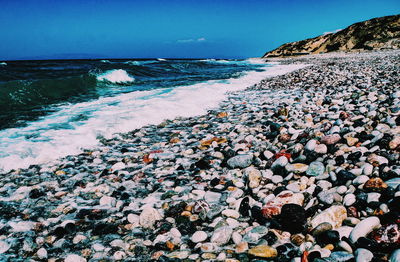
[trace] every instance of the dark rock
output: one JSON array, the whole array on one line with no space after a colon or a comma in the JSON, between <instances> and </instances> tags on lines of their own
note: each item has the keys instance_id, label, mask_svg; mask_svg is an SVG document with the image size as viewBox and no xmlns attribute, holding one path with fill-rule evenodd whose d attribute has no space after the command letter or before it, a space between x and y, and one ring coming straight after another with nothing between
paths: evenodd
<instances>
[{"instance_id":1,"label":"dark rock","mask_svg":"<svg viewBox=\"0 0 400 262\"><path fill-rule=\"evenodd\" d=\"M313 251L309 253L307 257L307 258L309 262L313 262L315 259L320 258L321 258L321 253L318 251Z\"/></svg>"},{"instance_id":2,"label":"dark rock","mask_svg":"<svg viewBox=\"0 0 400 262\"><path fill-rule=\"evenodd\" d=\"M332 244L334 245L339 242L340 238L339 232L338 232L334 230L329 230L325 231L320 233L321 234L316 235L316 239L317 243L321 246L324 246L328 244Z\"/></svg>"},{"instance_id":3,"label":"dark rock","mask_svg":"<svg viewBox=\"0 0 400 262\"><path fill-rule=\"evenodd\" d=\"M278 252L278 256L277 260L280 261L289 261L295 257L299 256L299 250L294 244L290 243L286 243L282 245L281 245L276 248Z\"/></svg>"},{"instance_id":4,"label":"dark rock","mask_svg":"<svg viewBox=\"0 0 400 262\"><path fill-rule=\"evenodd\" d=\"M53 232L54 235L58 238L62 238L67 232L64 227L57 227Z\"/></svg>"},{"instance_id":5,"label":"dark rock","mask_svg":"<svg viewBox=\"0 0 400 262\"><path fill-rule=\"evenodd\" d=\"M379 248L379 244L375 240L364 237L360 237L355 244L356 247L359 248L364 248L369 250L373 252L378 250Z\"/></svg>"},{"instance_id":6,"label":"dark rock","mask_svg":"<svg viewBox=\"0 0 400 262\"><path fill-rule=\"evenodd\" d=\"M380 218L381 224L385 225L386 224L391 224L395 222L400 222L400 212L396 211L391 211L389 212L384 214L379 217Z\"/></svg>"},{"instance_id":7,"label":"dark rock","mask_svg":"<svg viewBox=\"0 0 400 262\"><path fill-rule=\"evenodd\" d=\"M40 190L35 188L36 189L32 189L29 194L29 197L32 199L36 199L40 197L45 195L45 193L44 192Z\"/></svg>"},{"instance_id":8,"label":"dark rock","mask_svg":"<svg viewBox=\"0 0 400 262\"><path fill-rule=\"evenodd\" d=\"M268 245L273 246L271 245L275 244L278 239L278 238L275 233L274 233L270 231L267 234L262 237L262 239L266 240L268 244Z\"/></svg>"},{"instance_id":9,"label":"dark rock","mask_svg":"<svg viewBox=\"0 0 400 262\"><path fill-rule=\"evenodd\" d=\"M393 178L397 177L397 173L391 170L387 172L382 171L382 173L381 171L379 177L383 180L385 181Z\"/></svg>"},{"instance_id":10,"label":"dark rock","mask_svg":"<svg viewBox=\"0 0 400 262\"><path fill-rule=\"evenodd\" d=\"M92 235L101 235L110 234L112 233L117 234L118 230L118 226L114 224L102 223L97 223L99 224L95 224L92 231Z\"/></svg>"},{"instance_id":11,"label":"dark rock","mask_svg":"<svg viewBox=\"0 0 400 262\"><path fill-rule=\"evenodd\" d=\"M164 200L169 199L178 193L176 193L176 192L172 190L168 190L168 191L162 194L161 196L161 200Z\"/></svg>"},{"instance_id":12,"label":"dark rock","mask_svg":"<svg viewBox=\"0 0 400 262\"><path fill-rule=\"evenodd\" d=\"M240 253L242 254L238 254L236 257L239 261L244 262L250 262L250 258L249 257L246 253Z\"/></svg>"},{"instance_id":13,"label":"dark rock","mask_svg":"<svg viewBox=\"0 0 400 262\"><path fill-rule=\"evenodd\" d=\"M400 212L400 196L393 198L388 204L388 206L390 210L390 211L395 212Z\"/></svg>"},{"instance_id":14,"label":"dark rock","mask_svg":"<svg viewBox=\"0 0 400 262\"><path fill-rule=\"evenodd\" d=\"M279 186L275 188L273 192L274 195L276 196L283 191L287 190L286 189L286 187L284 186Z\"/></svg>"},{"instance_id":15,"label":"dark rock","mask_svg":"<svg viewBox=\"0 0 400 262\"><path fill-rule=\"evenodd\" d=\"M21 214L18 210L18 204L14 202L15 203L0 202L0 210L1 210L0 214L0 218L10 219L16 217L20 216Z\"/></svg>"},{"instance_id":16,"label":"dark rock","mask_svg":"<svg viewBox=\"0 0 400 262\"><path fill-rule=\"evenodd\" d=\"M352 180L356 178L356 177L357 176L350 172L345 170L342 170L338 172L336 176L337 176L336 185L345 185L348 180Z\"/></svg>"},{"instance_id":17,"label":"dark rock","mask_svg":"<svg viewBox=\"0 0 400 262\"><path fill-rule=\"evenodd\" d=\"M355 162L359 160L362 155L362 152L358 151L355 152L348 155L347 160L354 161L355 161Z\"/></svg>"},{"instance_id":18,"label":"dark rock","mask_svg":"<svg viewBox=\"0 0 400 262\"><path fill-rule=\"evenodd\" d=\"M264 136L268 139L272 140L276 138L279 134L279 133L278 131L274 131L272 132L268 132L264 133Z\"/></svg>"},{"instance_id":19,"label":"dark rock","mask_svg":"<svg viewBox=\"0 0 400 262\"><path fill-rule=\"evenodd\" d=\"M324 222L320 224L319 225L312 229L311 233L314 237L326 231L332 230L332 228L333 228L331 223L327 222Z\"/></svg>"},{"instance_id":20,"label":"dark rock","mask_svg":"<svg viewBox=\"0 0 400 262\"><path fill-rule=\"evenodd\" d=\"M345 162L345 160L344 156L340 155L339 157L338 155L335 159L336 165L340 166L341 165Z\"/></svg>"},{"instance_id":21,"label":"dark rock","mask_svg":"<svg viewBox=\"0 0 400 262\"><path fill-rule=\"evenodd\" d=\"M257 206L253 206L251 209L251 217L260 224L263 225L269 221L263 216L263 214L261 208Z\"/></svg>"},{"instance_id":22,"label":"dark rock","mask_svg":"<svg viewBox=\"0 0 400 262\"><path fill-rule=\"evenodd\" d=\"M177 204L170 207L169 208L169 209L165 211L165 216L167 217L171 217L176 218L174 217L180 216L180 215L185 209L187 205L185 202L181 202Z\"/></svg>"},{"instance_id":23,"label":"dark rock","mask_svg":"<svg viewBox=\"0 0 400 262\"><path fill-rule=\"evenodd\" d=\"M120 152L123 153L129 152L130 151L126 148L124 147L120 149Z\"/></svg>"},{"instance_id":24,"label":"dark rock","mask_svg":"<svg viewBox=\"0 0 400 262\"><path fill-rule=\"evenodd\" d=\"M200 168L201 169L207 169L211 168L209 161L205 159L201 159L195 163L196 167Z\"/></svg>"},{"instance_id":25,"label":"dark rock","mask_svg":"<svg viewBox=\"0 0 400 262\"><path fill-rule=\"evenodd\" d=\"M188 235L192 235L195 231L196 233L196 227L194 223L190 221L188 217L184 216L179 216L174 220L176 220L176 224L179 231L183 234Z\"/></svg>"},{"instance_id":26,"label":"dark rock","mask_svg":"<svg viewBox=\"0 0 400 262\"><path fill-rule=\"evenodd\" d=\"M249 198L248 197L244 197L246 198L243 198L240 204L239 211L240 214L244 217L245 217L249 216L250 210L249 202Z\"/></svg>"},{"instance_id":27,"label":"dark rock","mask_svg":"<svg viewBox=\"0 0 400 262\"><path fill-rule=\"evenodd\" d=\"M67 223L64 227L65 230L67 234L73 234L75 233L77 228L75 224L73 223Z\"/></svg>"},{"instance_id":28,"label":"dark rock","mask_svg":"<svg viewBox=\"0 0 400 262\"><path fill-rule=\"evenodd\" d=\"M218 185L219 185L220 181L220 179L219 178L215 178L211 180L210 183L211 186L214 187Z\"/></svg>"},{"instance_id":29,"label":"dark rock","mask_svg":"<svg viewBox=\"0 0 400 262\"><path fill-rule=\"evenodd\" d=\"M157 223L157 231L159 234L163 234L169 232L173 227L173 225L172 224L168 222L163 221L159 223Z\"/></svg>"},{"instance_id":30,"label":"dark rock","mask_svg":"<svg viewBox=\"0 0 400 262\"><path fill-rule=\"evenodd\" d=\"M318 152L305 150L304 154L306 158L306 161L305 159L304 163L309 164L312 162L314 162L319 156Z\"/></svg>"},{"instance_id":31,"label":"dark rock","mask_svg":"<svg viewBox=\"0 0 400 262\"><path fill-rule=\"evenodd\" d=\"M302 206L295 204L284 204L281 210L280 218L280 222L282 226L282 230L287 231L291 233L298 233L303 231L306 223L306 216L304 208Z\"/></svg>"}]
</instances>

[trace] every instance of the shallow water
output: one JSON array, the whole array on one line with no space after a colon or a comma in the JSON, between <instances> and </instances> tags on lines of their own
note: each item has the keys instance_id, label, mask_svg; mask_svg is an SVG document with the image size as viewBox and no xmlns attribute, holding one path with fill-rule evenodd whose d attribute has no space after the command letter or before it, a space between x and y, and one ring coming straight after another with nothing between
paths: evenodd
<instances>
[{"instance_id":1,"label":"shallow water","mask_svg":"<svg viewBox=\"0 0 400 262\"><path fill-rule=\"evenodd\" d=\"M269 73L273 75L283 69L276 65L266 64L259 60L160 60L149 60L53 61L32 61L10 62L0 68L0 169L7 170L45 162L71 154L77 154L84 148L95 146L101 137L110 137L117 132L126 132L144 125L159 123L165 119L171 119L178 116L188 117L206 113L207 109L216 107L228 91L240 90L258 82Z\"/></svg>"}]
</instances>

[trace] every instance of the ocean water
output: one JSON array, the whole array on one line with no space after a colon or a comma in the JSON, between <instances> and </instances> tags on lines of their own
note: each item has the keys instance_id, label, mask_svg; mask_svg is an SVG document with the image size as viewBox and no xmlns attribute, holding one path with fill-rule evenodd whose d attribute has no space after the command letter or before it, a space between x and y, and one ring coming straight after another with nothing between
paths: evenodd
<instances>
[{"instance_id":1,"label":"ocean water","mask_svg":"<svg viewBox=\"0 0 400 262\"><path fill-rule=\"evenodd\" d=\"M242 60L175 60L156 59L152 60L84 60L62 61L23 61L0 63L0 171L4 172L18 168L25 168L32 164L41 164L67 155L80 153L83 149L97 146L101 137L110 138L116 133L127 132L147 124L156 124L166 119L171 119L178 116L188 117L206 113L208 109L215 107L226 96L226 92L240 90L258 82L269 75L274 75L293 70L292 66L282 66L274 64L267 64L258 59Z\"/></svg>"}]
</instances>

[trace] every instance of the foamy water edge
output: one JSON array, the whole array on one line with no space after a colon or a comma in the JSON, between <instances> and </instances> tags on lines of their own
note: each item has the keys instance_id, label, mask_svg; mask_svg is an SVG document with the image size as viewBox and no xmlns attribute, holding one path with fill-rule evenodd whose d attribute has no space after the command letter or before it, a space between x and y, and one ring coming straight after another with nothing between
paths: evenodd
<instances>
[{"instance_id":1,"label":"foamy water edge","mask_svg":"<svg viewBox=\"0 0 400 262\"><path fill-rule=\"evenodd\" d=\"M33 164L43 164L68 155L75 155L81 153L83 149L93 148L99 145L98 137L112 138L116 133L125 133L149 124L158 124L167 119L173 119L177 117L191 117L206 114L208 110L216 108L222 100L226 98L228 91L240 91L259 82L265 78L281 75L308 66L304 64L293 64L291 65L276 65L264 68L266 71L259 72L253 71L238 79L218 80L209 81L189 86L178 87L171 90L160 89L148 91L134 92L100 99L93 101L63 106L61 110L39 121L35 121L25 128L13 128L0 131L1 142L0 150L9 154L9 155L0 159L0 168L7 172L12 169L26 168ZM47 130L40 134L44 141L33 142L20 137L13 139L13 133L22 134L40 130L49 125L55 125L63 121L67 123L69 118L77 114L87 114L91 116L87 121L76 123L71 123L72 129ZM4 147L2 145L9 145Z\"/></svg>"}]
</instances>

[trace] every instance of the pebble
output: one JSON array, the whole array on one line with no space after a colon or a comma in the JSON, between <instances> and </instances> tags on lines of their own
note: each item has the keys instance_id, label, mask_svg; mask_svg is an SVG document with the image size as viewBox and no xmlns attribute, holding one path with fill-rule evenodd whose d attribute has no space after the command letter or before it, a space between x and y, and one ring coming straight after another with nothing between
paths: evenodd
<instances>
[{"instance_id":1,"label":"pebble","mask_svg":"<svg viewBox=\"0 0 400 262\"><path fill-rule=\"evenodd\" d=\"M353 205L356 201L356 196L353 194L347 194L346 196L345 194L345 198L344 196L343 202L345 206L349 206Z\"/></svg>"},{"instance_id":2,"label":"pebble","mask_svg":"<svg viewBox=\"0 0 400 262\"><path fill-rule=\"evenodd\" d=\"M389 259L389 262L399 262L400 260L400 249L398 249L394 251L391 255Z\"/></svg>"},{"instance_id":3,"label":"pebble","mask_svg":"<svg viewBox=\"0 0 400 262\"><path fill-rule=\"evenodd\" d=\"M219 203L221 197L221 193L214 192L210 191L207 191L204 196L204 198L206 202L211 204L214 203Z\"/></svg>"},{"instance_id":4,"label":"pebble","mask_svg":"<svg viewBox=\"0 0 400 262\"><path fill-rule=\"evenodd\" d=\"M0 241L0 254L2 254L8 251L10 247L10 245L5 241Z\"/></svg>"},{"instance_id":5,"label":"pebble","mask_svg":"<svg viewBox=\"0 0 400 262\"><path fill-rule=\"evenodd\" d=\"M343 221L343 220L347 218L347 211L345 207L343 206L337 205L326 209L312 218L311 223L312 228L314 228L320 224L325 222L329 223L334 227L332 228L337 228L341 226Z\"/></svg>"},{"instance_id":6,"label":"pebble","mask_svg":"<svg viewBox=\"0 0 400 262\"><path fill-rule=\"evenodd\" d=\"M272 170L277 169L279 167L284 167L288 164L288 160L286 156L282 156L280 157L276 160L273 163L271 167Z\"/></svg>"},{"instance_id":7,"label":"pebble","mask_svg":"<svg viewBox=\"0 0 400 262\"><path fill-rule=\"evenodd\" d=\"M88 261L84 258L78 255L74 254L72 254L68 255L65 259L64 262L85 262Z\"/></svg>"},{"instance_id":8,"label":"pebble","mask_svg":"<svg viewBox=\"0 0 400 262\"><path fill-rule=\"evenodd\" d=\"M191 240L191 241L195 243L204 242L207 238L208 237L206 232L202 231L197 231L192 235Z\"/></svg>"},{"instance_id":9,"label":"pebble","mask_svg":"<svg viewBox=\"0 0 400 262\"><path fill-rule=\"evenodd\" d=\"M400 177L395 177L397 178L393 178L386 181L386 184L390 187L394 189L399 188L400 182Z\"/></svg>"},{"instance_id":10,"label":"pebble","mask_svg":"<svg viewBox=\"0 0 400 262\"><path fill-rule=\"evenodd\" d=\"M380 227L380 221L378 217L371 216L363 220L355 226L353 230L351 231L349 239L350 239L352 243L354 243L361 237L365 237L367 234Z\"/></svg>"},{"instance_id":11,"label":"pebble","mask_svg":"<svg viewBox=\"0 0 400 262\"><path fill-rule=\"evenodd\" d=\"M253 156L249 155L239 155L234 157L233 157L228 160L227 163L231 168L245 168L251 165L251 164L253 160Z\"/></svg>"},{"instance_id":12,"label":"pebble","mask_svg":"<svg viewBox=\"0 0 400 262\"><path fill-rule=\"evenodd\" d=\"M300 163L296 163L294 164L287 164L285 167L288 172L292 172L296 174L298 174L306 172L308 168L308 165Z\"/></svg>"},{"instance_id":13,"label":"pebble","mask_svg":"<svg viewBox=\"0 0 400 262\"><path fill-rule=\"evenodd\" d=\"M46 259L48 255L47 250L44 248L40 248L36 253L39 259Z\"/></svg>"},{"instance_id":14,"label":"pebble","mask_svg":"<svg viewBox=\"0 0 400 262\"><path fill-rule=\"evenodd\" d=\"M161 215L159 213L156 209L150 207L146 207L142 212L139 217L139 222L142 227L152 229L154 226L155 222L162 219Z\"/></svg>"},{"instance_id":15,"label":"pebble","mask_svg":"<svg viewBox=\"0 0 400 262\"><path fill-rule=\"evenodd\" d=\"M226 216L227 217L234 218L236 219L240 217L240 213L238 211L230 209L225 209L227 210L222 211L222 215Z\"/></svg>"},{"instance_id":16,"label":"pebble","mask_svg":"<svg viewBox=\"0 0 400 262\"><path fill-rule=\"evenodd\" d=\"M326 145L331 145L335 144L340 141L341 138L339 134L331 134L333 135L328 135L321 138L321 143L328 144Z\"/></svg>"},{"instance_id":17,"label":"pebble","mask_svg":"<svg viewBox=\"0 0 400 262\"><path fill-rule=\"evenodd\" d=\"M256 257L267 258L273 258L277 256L278 254L277 250L275 248L265 245L261 245L251 248L248 252L248 254Z\"/></svg>"},{"instance_id":18,"label":"pebble","mask_svg":"<svg viewBox=\"0 0 400 262\"><path fill-rule=\"evenodd\" d=\"M230 239L233 232L232 228L228 226L224 226L217 228L214 232L211 238L211 242L214 243L216 243L218 245L223 245L229 242Z\"/></svg>"},{"instance_id":19,"label":"pebble","mask_svg":"<svg viewBox=\"0 0 400 262\"><path fill-rule=\"evenodd\" d=\"M398 138L400 133L399 95L395 85L399 80L400 51L380 51L365 53L332 55L323 59L303 57L280 60L282 66L295 63L313 64L288 74L264 80L244 91L230 92L218 110L210 109L207 114L188 118L182 117L138 128L129 132L102 139L98 146L53 162L0 174L0 217L1 223L0 260L19 258L51 260L66 258L72 261L125 261L133 258L138 261L158 261L199 260L237 262L254 260L301 261L304 250L309 252L308 261L369 261L371 252L380 260L399 261L399 251L394 251L400 235L396 215L400 208L400 179Z\"/></svg>"},{"instance_id":20,"label":"pebble","mask_svg":"<svg viewBox=\"0 0 400 262\"><path fill-rule=\"evenodd\" d=\"M317 161L310 163L310 164L306 172L307 175L312 176L319 176L323 174L325 170L325 167L323 163Z\"/></svg>"},{"instance_id":21,"label":"pebble","mask_svg":"<svg viewBox=\"0 0 400 262\"><path fill-rule=\"evenodd\" d=\"M367 249L362 248L358 248L355 252L355 261L358 262L368 262L372 261L372 260L374 256L372 252Z\"/></svg>"},{"instance_id":22,"label":"pebble","mask_svg":"<svg viewBox=\"0 0 400 262\"><path fill-rule=\"evenodd\" d=\"M245 175L248 177L249 181L249 187L251 188L255 188L259 186L260 184L261 178L262 176L260 171L254 168L249 168L245 169Z\"/></svg>"}]
</instances>

